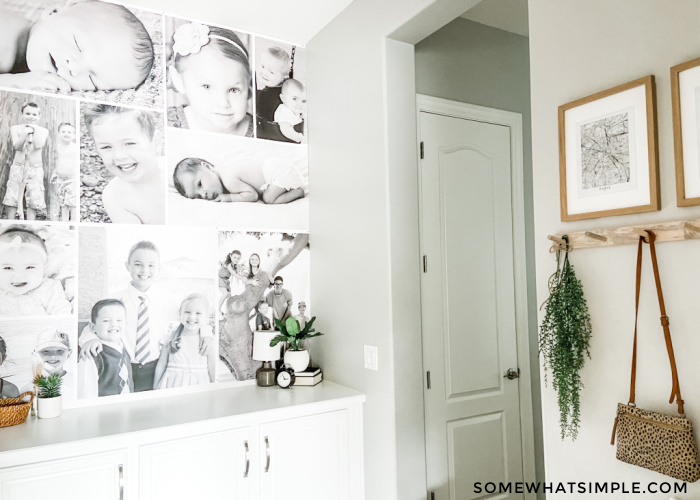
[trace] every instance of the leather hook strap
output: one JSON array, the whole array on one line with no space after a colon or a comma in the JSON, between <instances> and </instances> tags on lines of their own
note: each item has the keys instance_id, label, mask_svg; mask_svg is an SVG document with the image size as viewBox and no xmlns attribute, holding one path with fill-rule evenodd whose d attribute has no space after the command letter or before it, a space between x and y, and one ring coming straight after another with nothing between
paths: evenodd
<instances>
[{"instance_id":1,"label":"leather hook strap","mask_svg":"<svg viewBox=\"0 0 700 500\"><path fill-rule=\"evenodd\" d=\"M672 388L671 397L669 403L676 401L679 414L684 414L684 403L682 399L678 378L674 352L671 339L669 325L669 320L666 312L661 285L655 249L655 236L653 232L647 231L648 235L647 240L641 235L639 239L636 276L635 309L635 325L633 347L631 375L629 404L635 404L636 365L637 349L637 333L642 261L642 248L644 242L648 243L650 247L651 257L659 303L661 316L661 324L663 328L665 341L670 362L672 377Z\"/></svg>"}]
</instances>

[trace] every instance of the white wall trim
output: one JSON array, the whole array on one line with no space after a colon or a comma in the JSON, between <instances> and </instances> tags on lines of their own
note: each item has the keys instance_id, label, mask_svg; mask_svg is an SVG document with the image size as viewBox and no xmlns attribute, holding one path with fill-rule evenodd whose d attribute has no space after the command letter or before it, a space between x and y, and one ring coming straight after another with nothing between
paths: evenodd
<instances>
[{"instance_id":1,"label":"white wall trim","mask_svg":"<svg viewBox=\"0 0 700 500\"><path fill-rule=\"evenodd\" d=\"M516 332L518 363L521 373L519 381L522 448L523 478L525 482L535 482L535 452L532 395L527 297L524 178L522 114L418 94L416 98L417 123L421 112L426 112L506 126L511 129L512 181L513 238L516 320ZM525 498L536 499L536 494L525 494Z\"/></svg>"}]
</instances>

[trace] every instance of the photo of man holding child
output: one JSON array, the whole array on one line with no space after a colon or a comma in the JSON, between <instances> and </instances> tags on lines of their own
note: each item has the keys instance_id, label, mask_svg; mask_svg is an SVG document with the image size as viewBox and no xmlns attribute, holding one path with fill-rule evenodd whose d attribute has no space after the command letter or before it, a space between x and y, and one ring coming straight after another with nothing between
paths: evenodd
<instances>
[{"instance_id":1,"label":"photo of man holding child","mask_svg":"<svg viewBox=\"0 0 700 500\"><path fill-rule=\"evenodd\" d=\"M66 94L98 101L134 105L157 109L163 109L162 83L164 71L162 59L162 14L97 0L74 0L70 1L42 0L6 1L0 2L0 86L35 91Z\"/></svg>"},{"instance_id":2,"label":"photo of man holding child","mask_svg":"<svg viewBox=\"0 0 700 500\"><path fill-rule=\"evenodd\" d=\"M109 226L82 228L80 235L81 258L80 267L81 276L79 321L80 325L79 397L88 398L202 384L214 381L217 350L213 311L214 241L213 234L205 229L185 228Z\"/></svg>"},{"instance_id":3,"label":"photo of man holding child","mask_svg":"<svg viewBox=\"0 0 700 500\"><path fill-rule=\"evenodd\" d=\"M165 162L163 154L163 114L140 109L103 104L83 103L81 107L81 220L88 222L107 222L129 224L165 224Z\"/></svg>"},{"instance_id":4,"label":"photo of man holding child","mask_svg":"<svg viewBox=\"0 0 700 500\"><path fill-rule=\"evenodd\" d=\"M46 376L57 373L62 376L63 407L68 407L76 400L77 394L76 380L77 364L77 336L72 318L36 318L19 320L0 320L0 397L16 397L23 392L35 390L32 382L35 375L40 373Z\"/></svg>"},{"instance_id":5,"label":"photo of man holding child","mask_svg":"<svg viewBox=\"0 0 700 500\"><path fill-rule=\"evenodd\" d=\"M14 92L0 91L0 152L0 200L2 204L2 218L10 220L57 220L68 221L71 213L75 216L78 163L78 150L75 138L77 115L77 103L71 100Z\"/></svg>"},{"instance_id":6,"label":"photo of man holding child","mask_svg":"<svg viewBox=\"0 0 700 500\"><path fill-rule=\"evenodd\" d=\"M226 137L168 128L168 222L178 224L229 227L232 221L236 221L237 227L270 230L281 229L299 231L308 231L308 158L307 149L287 144L248 140L235 137Z\"/></svg>"}]
</instances>

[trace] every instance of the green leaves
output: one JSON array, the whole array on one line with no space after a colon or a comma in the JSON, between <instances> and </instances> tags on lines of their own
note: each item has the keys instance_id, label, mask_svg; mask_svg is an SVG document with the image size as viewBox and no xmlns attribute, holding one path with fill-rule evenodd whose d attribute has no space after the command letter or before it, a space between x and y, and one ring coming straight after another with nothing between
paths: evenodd
<instances>
[{"instance_id":1,"label":"green leaves","mask_svg":"<svg viewBox=\"0 0 700 500\"><path fill-rule=\"evenodd\" d=\"M576 277L567 255L561 270L557 271L549 280L550 295L545 304L545 315L540 327L539 350L542 356L545 369L545 385L548 380L548 369L552 375L552 384L558 395L558 403L560 411L561 438L569 437L575 441L580 423L580 390L583 386L579 372L584 366L586 356L590 357L589 347L592 330L588 308L585 300L581 283Z\"/></svg>"},{"instance_id":2,"label":"green leaves","mask_svg":"<svg viewBox=\"0 0 700 500\"><path fill-rule=\"evenodd\" d=\"M323 335L321 332L312 333L316 331L312 327L316 317L314 316L305 325L303 329L300 329L298 321L293 318L288 318L285 323L275 318L274 322L280 333L270 341L271 348L275 346L280 342L288 342L291 350L303 350L303 341L307 339Z\"/></svg>"},{"instance_id":3,"label":"green leaves","mask_svg":"<svg viewBox=\"0 0 700 500\"><path fill-rule=\"evenodd\" d=\"M37 375L33 382L38 388L38 398L53 398L61 396L62 376L56 372L48 376Z\"/></svg>"}]
</instances>

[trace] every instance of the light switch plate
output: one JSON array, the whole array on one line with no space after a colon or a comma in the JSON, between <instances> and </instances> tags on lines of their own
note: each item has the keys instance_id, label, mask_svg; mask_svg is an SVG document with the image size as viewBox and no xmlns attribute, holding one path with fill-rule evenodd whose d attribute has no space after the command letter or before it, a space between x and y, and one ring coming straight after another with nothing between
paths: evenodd
<instances>
[{"instance_id":1,"label":"light switch plate","mask_svg":"<svg viewBox=\"0 0 700 500\"><path fill-rule=\"evenodd\" d=\"M377 346L364 345L364 368L371 370L378 371L378 355Z\"/></svg>"}]
</instances>

